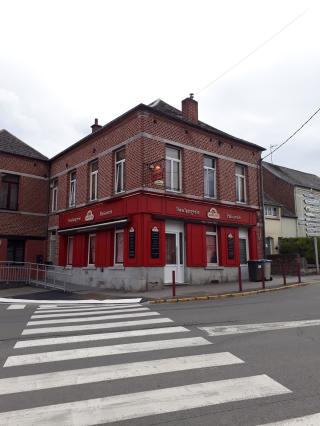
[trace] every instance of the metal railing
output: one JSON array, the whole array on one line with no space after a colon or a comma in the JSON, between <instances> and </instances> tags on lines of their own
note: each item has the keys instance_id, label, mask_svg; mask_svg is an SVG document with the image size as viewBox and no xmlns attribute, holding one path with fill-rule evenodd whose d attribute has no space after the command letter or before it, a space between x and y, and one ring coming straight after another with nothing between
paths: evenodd
<instances>
[{"instance_id":1,"label":"metal railing","mask_svg":"<svg viewBox=\"0 0 320 426\"><path fill-rule=\"evenodd\" d=\"M71 282L71 272L60 266L40 264L28 262L8 262L0 261L0 282L11 283L18 283L32 284L44 287L63 290L64 292L68 290L68 286Z\"/></svg>"}]
</instances>

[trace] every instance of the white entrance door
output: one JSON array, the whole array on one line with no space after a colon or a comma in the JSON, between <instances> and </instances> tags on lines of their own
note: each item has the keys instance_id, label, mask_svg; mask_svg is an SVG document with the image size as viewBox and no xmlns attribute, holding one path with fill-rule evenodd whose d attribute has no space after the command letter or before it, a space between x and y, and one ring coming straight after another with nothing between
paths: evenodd
<instances>
[{"instance_id":1,"label":"white entrance door","mask_svg":"<svg viewBox=\"0 0 320 426\"><path fill-rule=\"evenodd\" d=\"M167 221L166 224L165 238L166 244L166 264L164 274L164 279L165 283L172 283L172 271L175 271L176 281L178 283L184 283L184 224L177 222L171 222Z\"/></svg>"}]
</instances>

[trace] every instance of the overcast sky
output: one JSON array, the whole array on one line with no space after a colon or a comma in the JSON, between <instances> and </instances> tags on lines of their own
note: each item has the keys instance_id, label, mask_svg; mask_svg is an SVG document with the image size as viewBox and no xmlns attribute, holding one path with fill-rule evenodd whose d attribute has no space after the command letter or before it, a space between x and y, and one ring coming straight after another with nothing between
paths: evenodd
<instances>
[{"instance_id":1,"label":"overcast sky","mask_svg":"<svg viewBox=\"0 0 320 426\"><path fill-rule=\"evenodd\" d=\"M141 102L147 104L159 98L180 109L182 99L193 91L199 104L199 116L201 120L224 131L266 147L279 144L298 128L320 105L320 43L319 6L316 1L275 0L133 0L27 0L0 0L1 22L0 31L0 128L6 129L41 152L50 157L88 134L96 116L103 125ZM292 141L274 155L274 163L320 175L320 112ZM280 34L218 81L205 89L200 90L268 39L303 12L302 16Z\"/></svg>"}]
</instances>

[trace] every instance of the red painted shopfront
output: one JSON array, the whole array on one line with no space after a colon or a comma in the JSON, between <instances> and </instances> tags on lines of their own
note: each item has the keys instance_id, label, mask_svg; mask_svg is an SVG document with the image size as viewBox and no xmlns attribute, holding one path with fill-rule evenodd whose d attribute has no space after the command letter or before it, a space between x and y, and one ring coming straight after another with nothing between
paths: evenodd
<instances>
[{"instance_id":1,"label":"red painted shopfront","mask_svg":"<svg viewBox=\"0 0 320 426\"><path fill-rule=\"evenodd\" d=\"M119 199L95 204L88 207L62 213L59 219L59 264L63 266L68 264L74 267L85 267L93 261L88 258L94 256L94 262L93 266L101 268L113 266L117 263L121 263L124 267L165 267L168 261L167 223L180 223L183 228L183 250L184 256L180 255L180 261L186 268L195 268L208 267L208 243L207 236L208 230L213 229L216 234L217 266L222 267L235 267L241 263L240 254L240 240L241 228L245 230L247 236L248 258L257 259L257 215L256 210L241 207L220 205L209 202L188 201L173 197L144 194L139 193ZM90 235L94 235L94 254L88 254ZM72 254L70 248L70 239L72 239ZM121 233L121 238L116 235Z\"/></svg>"}]
</instances>

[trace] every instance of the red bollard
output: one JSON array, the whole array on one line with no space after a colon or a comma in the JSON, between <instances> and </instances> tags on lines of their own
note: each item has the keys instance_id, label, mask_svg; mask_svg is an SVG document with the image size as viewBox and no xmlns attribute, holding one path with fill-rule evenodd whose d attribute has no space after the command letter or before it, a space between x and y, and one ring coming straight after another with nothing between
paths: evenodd
<instances>
[{"instance_id":1,"label":"red bollard","mask_svg":"<svg viewBox=\"0 0 320 426\"><path fill-rule=\"evenodd\" d=\"M241 267L239 264L238 269L238 278L239 288L239 292L242 292L242 274Z\"/></svg>"},{"instance_id":2,"label":"red bollard","mask_svg":"<svg viewBox=\"0 0 320 426\"><path fill-rule=\"evenodd\" d=\"M261 266L262 282L262 288L264 289L266 288L265 283L265 266L263 262Z\"/></svg>"},{"instance_id":3,"label":"red bollard","mask_svg":"<svg viewBox=\"0 0 320 426\"><path fill-rule=\"evenodd\" d=\"M285 266L286 265L282 264L282 269L283 279L283 283L285 287L286 285L286 277L285 270Z\"/></svg>"},{"instance_id":4,"label":"red bollard","mask_svg":"<svg viewBox=\"0 0 320 426\"><path fill-rule=\"evenodd\" d=\"M176 295L176 286L175 275L175 271L172 271L172 296L175 297Z\"/></svg>"}]
</instances>

